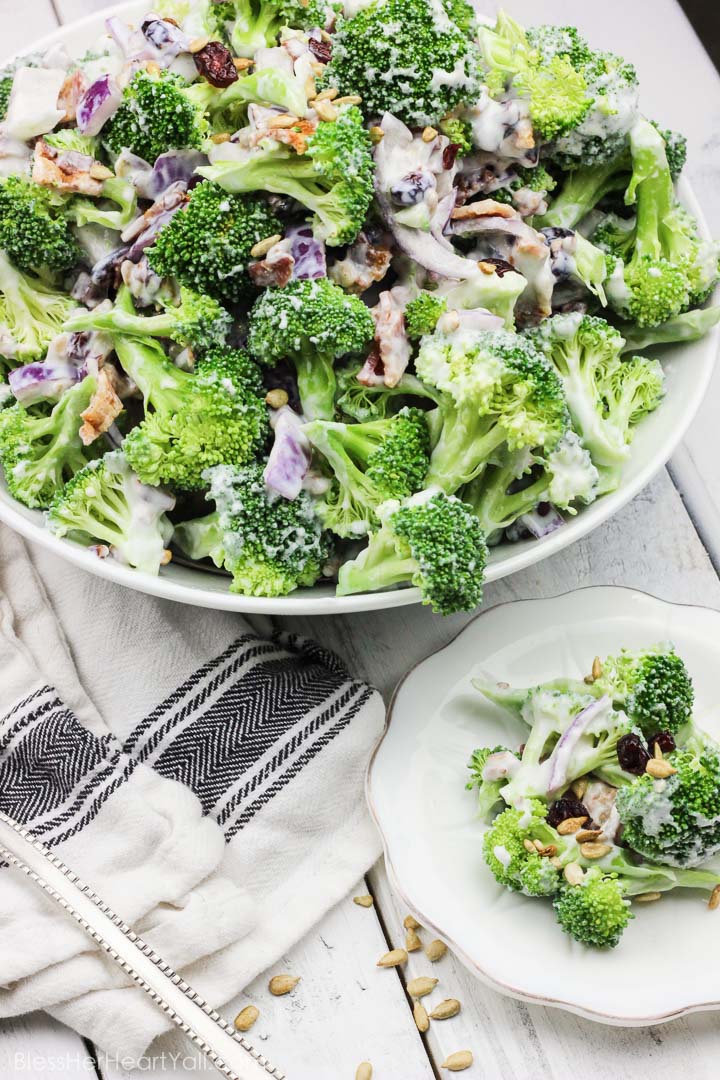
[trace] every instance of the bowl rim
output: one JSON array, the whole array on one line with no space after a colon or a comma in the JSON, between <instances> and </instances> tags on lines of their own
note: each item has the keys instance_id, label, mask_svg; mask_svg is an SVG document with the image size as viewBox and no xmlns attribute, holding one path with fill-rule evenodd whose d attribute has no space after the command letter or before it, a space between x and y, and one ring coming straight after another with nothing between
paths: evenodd
<instances>
[{"instance_id":1,"label":"bowl rim","mask_svg":"<svg viewBox=\"0 0 720 1080\"><path fill-rule=\"evenodd\" d=\"M420 588L413 587L339 597L322 584L278 598L252 597L175 580L172 569L153 575L123 565L111 559L101 559L75 542L54 536L45 526L43 512L20 509L0 481L0 521L26 538L83 570L138 592L189 605L248 614L293 615L343 614L394 608L423 602ZM580 540L612 517L632 500L666 464L681 442L701 405L714 371L720 346L720 328L718 324L701 342L706 351L700 378L693 383L685 399L681 421L665 432L660 446L635 475L623 481L620 487L583 509L560 529L543 538L531 541L519 551L508 545L508 554L495 559L491 555L485 574L486 583L517 573L556 554ZM77 32L96 28L100 34L107 18L145 9L146 0L128 0L61 26L10 56L9 61L30 52L42 51L59 42L70 41ZM709 229L691 184L682 176L677 187L681 200L697 218L702 236L709 239ZM194 567L188 571L208 581L213 575L206 568Z\"/></svg>"},{"instance_id":2,"label":"bowl rim","mask_svg":"<svg viewBox=\"0 0 720 1080\"><path fill-rule=\"evenodd\" d=\"M666 600L646 590L624 585L588 585L549 596L507 600L477 614L442 647L429 652L412 666L400 680L393 691L386 713L385 725L372 751L365 774L366 801L382 842L384 862L393 890L419 923L443 939L467 969L484 984L505 996L531 1004L556 1008L607 1026L636 1027L659 1025L698 1012L720 1010L720 998L702 1002L684 1004L660 1013L632 1016L609 1013L558 997L544 995L523 990L486 971L479 960L471 956L448 932L422 911L422 906L413 900L401 882L392 860L389 839L383 827L372 790L374 771L396 711L399 697L405 685L426 662L454 647L463 636L481 619L497 611L517 605L528 605L562 603L582 594L615 594L620 592L663 607L703 612L715 618L720 626L720 611L710 606Z\"/></svg>"}]
</instances>

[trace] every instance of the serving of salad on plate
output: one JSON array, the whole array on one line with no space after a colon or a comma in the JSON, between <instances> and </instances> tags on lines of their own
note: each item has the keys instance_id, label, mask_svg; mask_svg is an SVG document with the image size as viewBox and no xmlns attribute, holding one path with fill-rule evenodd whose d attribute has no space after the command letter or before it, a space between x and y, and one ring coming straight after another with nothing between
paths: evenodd
<instances>
[{"instance_id":1,"label":"serving of salad on plate","mask_svg":"<svg viewBox=\"0 0 720 1080\"><path fill-rule=\"evenodd\" d=\"M480 818L491 823L482 840L484 860L498 883L515 892L551 899L559 927L579 943L600 949L617 947L640 902L651 903L677 887L705 891L711 908L720 907L720 867L708 865L720 851L720 746L693 721L693 685L684 662L669 643L594 661L585 680L559 678L532 688L516 689L483 676L472 681L481 694L528 728L528 737L520 749L500 747L477 749L471 758L469 789L477 791Z\"/></svg>"},{"instance_id":2,"label":"serving of salad on plate","mask_svg":"<svg viewBox=\"0 0 720 1080\"><path fill-rule=\"evenodd\" d=\"M44 512L47 530L152 576L174 557L228 572L230 591L248 597L281 597L320 582L335 582L340 597L414 585L437 613L450 614L479 606L489 548L553 533L581 509L619 488L636 427L662 403L667 381L653 346L698 340L720 321L720 308L707 306L719 275L720 244L707 240L674 191L685 162L685 139L640 112L636 70L620 56L595 50L573 27L521 27L507 14L483 21L465 0L377 0L345 6L324 0L159 0L154 10L131 23L112 15L94 49L73 60L62 46L14 61L0 79L0 459L9 494L26 508Z\"/></svg>"}]
</instances>

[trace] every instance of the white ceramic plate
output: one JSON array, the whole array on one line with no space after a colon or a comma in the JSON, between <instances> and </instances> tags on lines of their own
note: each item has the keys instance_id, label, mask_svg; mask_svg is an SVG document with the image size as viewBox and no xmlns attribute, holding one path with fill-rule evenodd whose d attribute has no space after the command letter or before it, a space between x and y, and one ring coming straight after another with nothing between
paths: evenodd
<instances>
[{"instance_id":1,"label":"white ceramic plate","mask_svg":"<svg viewBox=\"0 0 720 1080\"><path fill-rule=\"evenodd\" d=\"M389 714L388 725L368 770L368 801L384 840L387 867L393 884L421 924L434 930L478 977L501 992L528 1001L563 1008L597 1021L627 1026L660 1023L692 1011L720 1008L720 912L710 912L704 895L681 889L657 903L639 907L619 946L608 953L582 948L557 928L550 903L502 890L483 863L481 847L485 825L477 819L475 794L465 790L468 760L475 747L521 743L526 733L518 723L515 738L502 710L486 702L470 683L481 669L515 685L531 685L557 675L586 675L595 656L672 639L688 665L695 684L697 721L716 738L720 737L717 678L720 661L720 611L671 604L632 590L606 587L581 590L552 599L512 602L480 615L452 643L414 668L397 689Z\"/></svg>"},{"instance_id":2,"label":"white ceramic plate","mask_svg":"<svg viewBox=\"0 0 720 1080\"><path fill-rule=\"evenodd\" d=\"M686 432L704 396L710 379L720 340L720 327L703 341L666 350L663 357L667 378L667 397L660 409L639 426L620 489L584 509L561 529L542 540L528 540L493 550L486 575L490 581L515 573L562 550L600 525L633 498L665 464ZM173 562L156 577L130 569L110 560L103 560L68 540L55 538L44 528L42 512L28 510L12 498L0 480L0 521L87 571L139 591L190 604L217 609L278 614L332 614L394 607L420 602L420 591L414 588L337 598L331 585L299 590L288 597L271 599L230 595L225 576ZM135 1L97 14L62 29L36 43L29 43L25 52L46 50L53 43L64 42L71 54L80 55L95 43L104 30L104 19L114 12L130 18L145 13L151 6L150 0ZM690 187L683 180L680 195L687 206L701 221L704 234L708 235Z\"/></svg>"}]
</instances>

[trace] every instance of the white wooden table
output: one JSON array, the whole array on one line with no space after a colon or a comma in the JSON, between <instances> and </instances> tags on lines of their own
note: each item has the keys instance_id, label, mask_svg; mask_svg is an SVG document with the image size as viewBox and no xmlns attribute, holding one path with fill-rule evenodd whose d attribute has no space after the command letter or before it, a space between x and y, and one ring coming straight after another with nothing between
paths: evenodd
<instances>
[{"instance_id":1,"label":"white wooden table","mask_svg":"<svg viewBox=\"0 0 720 1080\"><path fill-rule=\"evenodd\" d=\"M611 1076L641 1080L669 1080L681 1074L700 1080L716 1078L720 1046L718 1016L701 1014L655 1028L624 1030L601 1026L558 1011L511 1001L480 984L449 955L433 968L445 995L460 998L464 1009L458 1018L433 1025L424 1037L415 1029L402 981L430 968L420 953L412 955L406 972L377 970L375 960L388 948L403 944L402 910L396 905L381 864L353 892L375 894L375 907L365 910L346 899L284 959L279 968L303 976L292 997L272 999L263 976L247 989L247 998L262 1009L252 1037L295 1080L352 1080L360 1060L372 1061L375 1080L432 1080L448 1052L471 1048L476 1063L466 1075L492 1080L592 1080ZM628 508L586 540L550 560L487 589L487 607L508 599L547 596L587 584L623 584L646 589L668 599L720 606L720 442L718 438L719 374L691 432L669 467ZM689 174L715 235L720 235L720 80L675 0L542 0L507 0L512 14L529 24L540 19L579 26L597 46L621 52L636 62L642 83L644 109L663 124L686 132L690 146ZM166 1038L149 1059L134 1063L100 1061L79 1037L41 1015L0 1024L0 1080L32 1075L38 1080L120 1077L127 1067L133 1080L206 1069L176 1036ZM354 668L388 693L408 667L449 640L463 626L464 618L442 620L414 607L363 616L294 620L293 626L336 648ZM106 0L0 0L3 53L21 48L58 25L107 6Z\"/></svg>"}]
</instances>

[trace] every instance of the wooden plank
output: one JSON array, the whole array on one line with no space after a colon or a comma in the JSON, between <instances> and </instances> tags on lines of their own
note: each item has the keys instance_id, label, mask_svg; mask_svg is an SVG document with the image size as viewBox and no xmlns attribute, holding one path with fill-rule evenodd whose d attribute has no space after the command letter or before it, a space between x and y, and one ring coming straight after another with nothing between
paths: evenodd
<instances>
[{"instance_id":1,"label":"wooden plank","mask_svg":"<svg viewBox=\"0 0 720 1080\"><path fill-rule=\"evenodd\" d=\"M442 1000L453 997L461 1002L461 1014L447 1021L431 1021L425 1040L434 1062L439 1066L447 1055L458 1050L472 1050L477 1074L495 1080L568 1080L603 1080L607 1077L631 1077L635 1080L671 1080L684 1073L696 1080L714 1080L717 1071L713 1063L718 1051L717 1019L703 1013L654 1028L619 1028L594 1023L559 1010L524 1004L495 992L474 977L450 953L433 965L421 952L411 953L404 974L405 980L427 974L440 980L433 993L422 1001L429 1010ZM397 946L404 942L403 918L407 914L393 894L383 867L379 865L370 876L372 888L382 909L390 940ZM430 934L419 932L426 945Z\"/></svg>"},{"instance_id":2,"label":"wooden plank","mask_svg":"<svg viewBox=\"0 0 720 1080\"><path fill-rule=\"evenodd\" d=\"M56 1080L60 1077L76 1080L96 1080L97 1076L89 1049L77 1034L43 1014L36 1013L29 1016L0 1021L0 1080L17 1080L22 1076L32 1076L34 1080Z\"/></svg>"},{"instance_id":3,"label":"wooden plank","mask_svg":"<svg viewBox=\"0 0 720 1080\"><path fill-rule=\"evenodd\" d=\"M236 1011L253 1002L262 1014L248 1037L294 1080L351 1080L360 1061L371 1060L378 1080L385 1077L432 1080L433 1073L422 1042L408 1012L400 980L395 970L379 970L375 963L388 947L375 910L358 907L349 897L331 911L321 924L293 949L271 971L254 981L233 1007ZM139 1062L135 1071L125 1071L116 1063L99 1060L103 1080L158 1080L172 1070L172 1062L193 1054L182 1037L173 1033L155 1043L150 1057ZM275 998L267 990L268 978L281 972L301 976L301 981L291 995ZM369 887L360 881L352 895L367 893Z\"/></svg>"}]
</instances>

